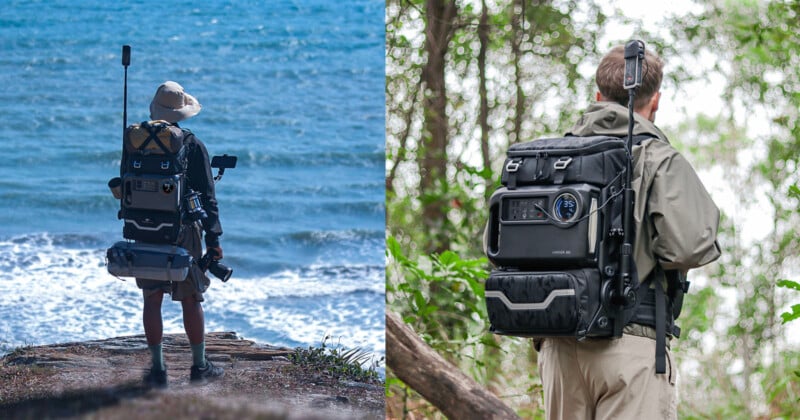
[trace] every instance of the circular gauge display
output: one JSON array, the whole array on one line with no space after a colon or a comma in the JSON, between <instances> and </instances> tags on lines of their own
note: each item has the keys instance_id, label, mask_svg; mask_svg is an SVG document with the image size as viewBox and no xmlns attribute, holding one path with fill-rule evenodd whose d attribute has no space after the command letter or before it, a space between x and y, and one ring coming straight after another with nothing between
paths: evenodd
<instances>
[{"instance_id":1,"label":"circular gauge display","mask_svg":"<svg viewBox=\"0 0 800 420\"><path fill-rule=\"evenodd\" d=\"M577 199L572 193L563 193L558 196L554 202L553 210L555 218L560 222L566 223L571 222L577 218L579 214L579 204Z\"/></svg>"},{"instance_id":2,"label":"circular gauge display","mask_svg":"<svg viewBox=\"0 0 800 420\"><path fill-rule=\"evenodd\" d=\"M169 194L173 192L175 188L175 184L170 181L167 181L162 184L162 190L164 193Z\"/></svg>"}]
</instances>

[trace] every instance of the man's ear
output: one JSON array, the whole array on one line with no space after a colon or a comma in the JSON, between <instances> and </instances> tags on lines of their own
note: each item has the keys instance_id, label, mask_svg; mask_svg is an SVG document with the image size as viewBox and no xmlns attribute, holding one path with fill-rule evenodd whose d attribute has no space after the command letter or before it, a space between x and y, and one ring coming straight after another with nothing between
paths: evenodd
<instances>
[{"instance_id":1,"label":"man's ear","mask_svg":"<svg viewBox=\"0 0 800 420\"><path fill-rule=\"evenodd\" d=\"M659 103L661 94L660 91L655 93L651 99L649 104L651 111L653 114L657 111L659 107Z\"/></svg>"},{"instance_id":2,"label":"man's ear","mask_svg":"<svg viewBox=\"0 0 800 420\"><path fill-rule=\"evenodd\" d=\"M600 102L604 100L603 96L602 95L599 91L596 91L596 96L595 98L597 102Z\"/></svg>"},{"instance_id":3,"label":"man's ear","mask_svg":"<svg viewBox=\"0 0 800 420\"><path fill-rule=\"evenodd\" d=\"M655 121L656 111L658 110L661 93L659 91L654 94L651 98L648 104L649 110L649 116L647 117L649 121L653 122Z\"/></svg>"},{"instance_id":4,"label":"man's ear","mask_svg":"<svg viewBox=\"0 0 800 420\"><path fill-rule=\"evenodd\" d=\"M659 107L659 103L661 94L660 91L652 95L647 103L641 107L635 109L635 112L652 122L654 122L656 113Z\"/></svg>"}]
</instances>

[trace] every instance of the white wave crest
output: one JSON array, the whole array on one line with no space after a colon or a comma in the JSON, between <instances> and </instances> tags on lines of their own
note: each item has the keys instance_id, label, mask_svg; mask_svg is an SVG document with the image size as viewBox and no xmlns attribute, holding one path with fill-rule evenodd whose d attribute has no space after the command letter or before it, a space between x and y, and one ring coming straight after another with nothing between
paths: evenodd
<instances>
[{"instance_id":1,"label":"white wave crest","mask_svg":"<svg viewBox=\"0 0 800 420\"><path fill-rule=\"evenodd\" d=\"M317 345L327 336L349 348L356 347L381 355L385 354L384 319L385 292L383 267L364 265L342 266L316 265L244 278L233 277L227 284L213 279L204 305L208 330L235 330L245 337L260 342L291 347ZM70 248L45 235L32 239L0 240L0 350L26 345L86 340L141 333L141 293L132 279L121 281L108 274L105 267L105 250ZM179 333L183 331L180 304L169 302L167 296L162 309L165 333Z\"/></svg>"}]
</instances>

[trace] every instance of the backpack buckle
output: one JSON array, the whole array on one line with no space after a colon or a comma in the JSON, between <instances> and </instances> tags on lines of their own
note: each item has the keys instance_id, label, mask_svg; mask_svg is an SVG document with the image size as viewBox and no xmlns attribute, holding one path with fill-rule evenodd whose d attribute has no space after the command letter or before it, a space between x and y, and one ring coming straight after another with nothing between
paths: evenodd
<instances>
[{"instance_id":1,"label":"backpack buckle","mask_svg":"<svg viewBox=\"0 0 800 420\"><path fill-rule=\"evenodd\" d=\"M170 161L162 161L160 166L162 170L166 170L169 169L170 163Z\"/></svg>"},{"instance_id":2,"label":"backpack buckle","mask_svg":"<svg viewBox=\"0 0 800 420\"><path fill-rule=\"evenodd\" d=\"M570 163L574 160L570 157L560 157L554 164L554 169L557 170L565 170Z\"/></svg>"},{"instance_id":3,"label":"backpack buckle","mask_svg":"<svg viewBox=\"0 0 800 420\"><path fill-rule=\"evenodd\" d=\"M517 161L513 159L507 163L505 168L507 172L512 173L517 172L522 162L522 160Z\"/></svg>"},{"instance_id":4,"label":"backpack buckle","mask_svg":"<svg viewBox=\"0 0 800 420\"><path fill-rule=\"evenodd\" d=\"M141 161L140 161L136 160L138 161L133 161L132 165L134 169L140 169L141 167Z\"/></svg>"}]
</instances>

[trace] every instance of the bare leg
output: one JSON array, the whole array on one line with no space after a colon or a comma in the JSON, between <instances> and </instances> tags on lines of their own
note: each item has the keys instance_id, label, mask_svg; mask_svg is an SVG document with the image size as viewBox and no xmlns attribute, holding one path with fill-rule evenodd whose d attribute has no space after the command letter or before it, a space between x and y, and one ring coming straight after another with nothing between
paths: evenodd
<instances>
[{"instance_id":1,"label":"bare leg","mask_svg":"<svg viewBox=\"0 0 800 420\"><path fill-rule=\"evenodd\" d=\"M194 345L202 343L204 340L204 315L201 302L196 301L193 297L188 297L181 302L182 306L184 327L190 344Z\"/></svg>"},{"instance_id":2,"label":"bare leg","mask_svg":"<svg viewBox=\"0 0 800 420\"><path fill-rule=\"evenodd\" d=\"M151 346L160 344L162 342L163 332L163 326L161 312L161 308L163 297L163 291L160 291L144 298L143 317L143 322L147 344Z\"/></svg>"}]
</instances>

